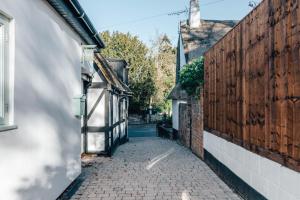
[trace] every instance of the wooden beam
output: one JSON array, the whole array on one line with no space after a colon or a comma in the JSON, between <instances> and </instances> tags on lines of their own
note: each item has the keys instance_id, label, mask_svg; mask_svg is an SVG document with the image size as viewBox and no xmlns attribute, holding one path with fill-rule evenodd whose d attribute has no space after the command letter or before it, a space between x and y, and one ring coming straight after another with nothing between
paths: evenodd
<instances>
[{"instance_id":1,"label":"wooden beam","mask_svg":"<svg viewBox=\"0 0 300 200\"><path fill-rule=\"evenodd\" d=\"M90 88L95 89L106 89L107 87L107 83L105 82L93 82L90 87Z\"/></svg>"}]
</instances>

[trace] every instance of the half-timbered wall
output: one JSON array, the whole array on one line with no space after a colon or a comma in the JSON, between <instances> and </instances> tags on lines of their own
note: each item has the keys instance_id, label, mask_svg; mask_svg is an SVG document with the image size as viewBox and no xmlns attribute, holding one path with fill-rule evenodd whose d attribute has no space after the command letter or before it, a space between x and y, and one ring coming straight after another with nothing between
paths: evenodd
<instances>
[{"instance_id":1,"label":"half-timbered wall","mask_svg":"<svg viewBox=\"0 0 300 200\"><path fill-rule=\"evenodd\" d=\"M113 125L114 125L119 122L119 109L118 96L114 95L113 96ZM116 142L119 137L119 125L114 127L113 128L113 141Z\"/></svg>"},{"instance_id":2,"label":"half-timbered wall","mask_svg":"<svg viewBox=\"0 0 300 200\"><path fill-rule=\"evenodd\" d=\"M91 153L92 152L98 153L99 152L105 151L105 128L104 130L105 124L105 110L108 108L105 108L105 89L101 88L91 88L88 90L87 99L87 109L88 113L87 118L87 130L87 151Z\"/></svg>"},{"instance_id":3,"label":"half-timbered wall","mask_svg":"<svg viewBox=\"0 0 300 200\"><path fill-rule=\"evenodd\" d=\"M126 101L124 98L120 103L120 122L121 120L120 128L121 132L120 133L121 140L127 139L126 137L125 139L126 135L126 127L127 111Z\"/></svg>"}]
</instances>

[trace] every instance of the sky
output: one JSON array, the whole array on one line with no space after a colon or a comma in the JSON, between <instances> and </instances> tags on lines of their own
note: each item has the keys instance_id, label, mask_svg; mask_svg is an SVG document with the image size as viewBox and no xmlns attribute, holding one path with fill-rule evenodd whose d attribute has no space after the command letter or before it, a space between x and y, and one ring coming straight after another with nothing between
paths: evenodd
<instances>
[{"instance_id":1,"label":"sky","mask_svg":"<svg viewBox=\"0 0 300 200\"><path fill-rule=\"evenodd\" d=\"M79 0L79 1L93 23L96 29L100 32L107 30L111 31L128 32L137 36L148 45L160 34L167 34L175 46L178 38L178 27L179 21L188 19L188 15L184 14L178 16L174 14L170 16L166 13L170 13L184 10L189 7L189 0ZM208 19L231 20L240 20L250 12L252 8L248 6L249 0L200 0L201 19ZM260 0L256 0L255 2L260 2Z\"/></svg>"}]
</instances>

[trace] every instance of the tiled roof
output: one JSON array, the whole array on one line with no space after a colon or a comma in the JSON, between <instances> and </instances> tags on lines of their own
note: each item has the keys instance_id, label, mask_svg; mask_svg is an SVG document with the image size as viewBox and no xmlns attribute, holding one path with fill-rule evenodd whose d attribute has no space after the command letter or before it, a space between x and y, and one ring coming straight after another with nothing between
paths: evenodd
<instances>
[{"instance_id":1,"label":"tiled roof","mask_svg":"<svg viewBox=\"0 0 300 200\"><path fill-rule=\"evenodd\" d=\"M117 75L113 70L106 59L100 54L98 53L96 54L95 55L95 62L99 69L101 73L109 84L110 84L115 88L119 90L128 94L130 94L132 93L128 86L119 79Z\"/></svg>"},{"instance_id":2,"label":"tiled roof","mask_svg":"<svg viewBox=\"0 0 300 200\"><path fill-rule=\"evenodd\" d=\"M185 55L188 62L203 55L203 54L219 40L238 23L238 21L230 20L201 20L201 26L195 29L191 29L187 22L188 21L181 22L180 27L180 31L184 48Z\"/></svg>"}]
</instances>

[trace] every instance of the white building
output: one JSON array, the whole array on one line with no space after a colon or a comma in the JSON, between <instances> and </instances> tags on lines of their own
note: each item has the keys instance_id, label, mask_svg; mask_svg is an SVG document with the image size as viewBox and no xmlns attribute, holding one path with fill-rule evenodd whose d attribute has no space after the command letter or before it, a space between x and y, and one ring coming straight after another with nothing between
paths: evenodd
<instances>
[{"instance_id":1,"label":"white building","mask_svg":"<svg viewBox=\"0 0 300 200\"><path fill-rule=\"evenodd\" d=\"M92 153L110 155L112 154L118 144L122 144L128 141L128 116L129 96L131 93L127 85L128 83L128 72L127 63L123 60L109 59L105 59L100 53L96 53L95 58L95 73L90 77L90 81L85 81L85 88L84 90L87 97L87 107L84 119L83 128L83 153Z\"/></svg>"},{"instance_id":2,"label":"white building","mask_svg":"<svg viewBox=\"0 0 300 200\"><path fill-rule=\"evenodd\" d=\"M79 4L77 0L0 0L0 158L0 200L52 200L57 198L78 176L81 172L81 142L82 118L84 103L85 85L98 80L96 66L93 66L93 51L99 52L104 45L95 29ZM109 101L104 101L107 103L95 112L99 115L88 123L95 128L115 125L110 130L105 129L106 135L113 131L116 135L121 134L120 130L125 130L126 117L122 116L123 121L118 124L118 118L112 119L111 115L100 115L103 110L115 109L111 113L118 117L118 107L108 106ZM105 93L116 93L105 97L114 99L124 110L128 104L126 97L122 98L129 89L124 86L115 87L116 83L99 84L106 87ZM87 65L83 52L89 52L92 58ZM88 89L87 100L92 102L92 89ZM90 110L91 104L86 105ZM106 83L106 78L101 80ZM94 74L95 80L91 79Z\"/></svg>"},{"instance_id":3,"label":"white building","mask_svg":"<svg viewBox=\"0 0 300 200\"><path fill-rule=\"evenodd\" d=\"M203 54L229 31L233 28L238 21L228 20L205 20L200 18L200 11L199 0L190 0L189 19L185 21L180 22L179 27L179 36L177 50L176 78L176 85L170 94L168 98L172 100L172 109L173 131L174 135L178 135L179 123L179 104L186 104L188 99L188 95L186 93L181 87L179 83L179 76L180 72L184 65L191 63L195 59L200 58Z\"/></svg>"}]
</instances>

